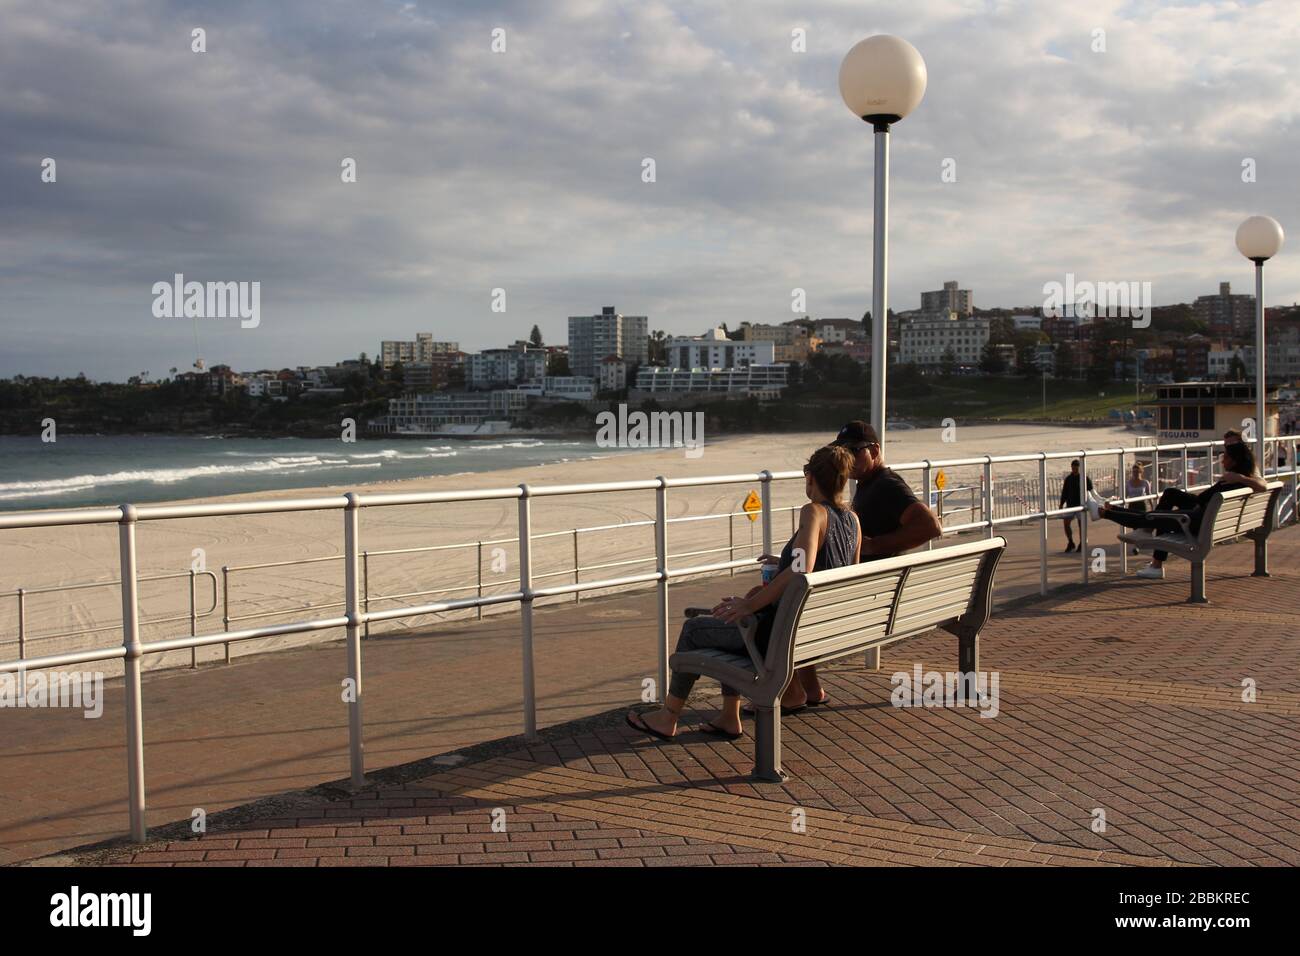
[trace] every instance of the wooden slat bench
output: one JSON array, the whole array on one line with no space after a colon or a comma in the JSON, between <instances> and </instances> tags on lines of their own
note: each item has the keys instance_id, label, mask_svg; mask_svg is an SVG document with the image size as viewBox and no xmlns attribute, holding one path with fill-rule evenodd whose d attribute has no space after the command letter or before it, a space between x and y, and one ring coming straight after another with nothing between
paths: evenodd
<instances>
[{"instance_id":1,"label":"wooden slat bench","mask_svg":"<svg viewBox=\"0 0 1300 956\"><path fill-rule=\"evenodd\" d=\"M1275 526L1283 483L1270 482L1266 491L1256 492L1244 487L1213 495L1207 503L1198 532L1194 536L1190 531L1190 516L1180 512L1148 512L1148 515L1161 515L1178 519L1182 525L1182 531L1151 534L1138 530L1119 535L1119 539L1143 551L1161 550L1188 560L1192 564L1190 603L1208 603L1205 593L1205 561L1214 547L1221 542L1243 536L1253 541L1255 546L1255 569L1252 575L1267 577L1267 540Z\"/></svg>"},{"instance_id":2,"label":"wooden slat bench","mask_svg":"<svg viewBox=\"0 0 1300 956\"><path fill-rule=\"evenodd\" d=\"M740 624L749 655L707 650L674 653L669 660L673 670L716 678L750 700L755 708L755 777L769 782L785 780L781 767L780 698L795 669L878 648L941 627L958 637L958 671L968 674L979 670L978 634L989 619L995 569L1007 543L1000 536L995 538L796 576L780 599L766 653L760 656L752 639L757 622L751 617Z\"/></svg>"}]
</instances>

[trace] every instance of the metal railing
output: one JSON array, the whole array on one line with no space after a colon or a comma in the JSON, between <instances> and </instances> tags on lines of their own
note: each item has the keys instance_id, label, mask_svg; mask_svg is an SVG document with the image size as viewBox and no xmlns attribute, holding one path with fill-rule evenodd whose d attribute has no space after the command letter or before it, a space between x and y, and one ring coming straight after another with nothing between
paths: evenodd
<instances>
[{"instance_id":1,"label":"metal railing","mask_svg":"<svg viewBox=\"0 0 1300 956\"><path fill-rule=\"evenodd\" d=\"M348 693L350 778L354 786L364 785L363 694L360 642L365 624L517 602L521 621L523 722L525 735L536 736L537 721L532 612L537 599L646 583L656 584L657 694L667 687L669 647L668 588L672 579L752 567L750 557L683 567L670 567L669 528L680 520L667 517L670 490L757 482L761 492L762 551L772 553L774 516L772 484L803 479L802 471L597 483L400 494L345 494L314 498L189 505L141 505L0 515L0 529L118 524L123 641L119 646L1 662L0 673L117 660L124 661L124 673L130 837L141 843L146 837L141 658L149 654L344 628ZM341 615L200 635L194 634L146 642L141 639L136 531L143 521L334 510L342 513L344 591ZM367 609L363 601L359 514L364 509L491 500L515 500L518 514L518 587L504 592L380 610ZM533 557L532 502L540 498L635 491L655 493L654 569L618 577L536 587ZM1153 460L1158 493L1161 453L1171 451L1180 457L1180 474L1189 475L1189 454L1210 454L1218 442L923 461L893 465L895 472L920 472L924 489L932 488L935 468L980 468L981 517L944 527L945 536L980 530L990 538L998 525L1036 520L1040 528L1040 591L1047 593L1047 519L1079 514L1081 527L1080 578L1088 582L1087 515L1082 507L1048 508L1048 461L1079 458L1082 482L1086 482L1089 462L1114 457L1119 475L1134 454ZM999 517L994 510L994 467L1011 464L1036 464L1038 497L1034 511ZM1270 472L1265 454L1260 468L1269 478L1290 478L1289 514L1296 523L1296 437L1268 439L1275 461ZM1289 451L1290 470L1279 468L1283 442ZM1212 460L1206 475L1213 478Z\"/></svg>"},{"instance_id":2,"label":"metal railing","mask_svg":"<svg viewBox=\"0 0 1300 956\"><path fill-rule=\"evenodd\" d=\"M27 600L35 595L58 594L107 587L120 587L121 580L111 580L33 588L20 588L0 594L0 598L15 598L17 602L17 649L19 661L26 658L27 645L33 641L49 641L81 636L120 629L120 623L91 627L82 627L67 632L29 634L27 623ZM198 621L214 613L218 604L218 584L214 571L191 571L143 576L138 578L139 584L188 577L189 614L152 619L144 623L153 626L189 620L191 637L196 635ZM212 604L205 610L197 610L196 580L199 576L209 578L212 586ZM197 661L192 654L191 667L197 667Z\"/></svg>"}]
</instances>

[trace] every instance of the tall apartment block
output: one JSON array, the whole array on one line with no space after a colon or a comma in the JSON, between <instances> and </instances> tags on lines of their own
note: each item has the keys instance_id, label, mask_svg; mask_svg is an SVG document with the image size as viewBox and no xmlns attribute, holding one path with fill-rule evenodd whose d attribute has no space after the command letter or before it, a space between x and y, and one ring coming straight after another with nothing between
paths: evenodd
<instances>
[{"instance_id":1,"label":"tall apartment block","mask_svg":"<svg viewBox=\"0 0 1300 956\"><path fill-rule=\"evenodd\" d=\"M569 364L571 375L594 377L599 373L599 363L608 356L617 355L631 365L646 364L649 359L648 320L647 316L625 316L617 313L613 306L607 306L597 315L568 317Z\"/></svg>"},{"instance_id":2,"label":"tall apartment block","mask_svg":"<svg viewBox=\"0 0 1300 956\"><path fill-rule=\"evenodd\" d=\"M1253 295L1231 294L1229 282L1220 282L1218 295L1199 296L1194 302L1193 311L1195 318L1207 324L1211 335L1253 340L1255 320L1255 301Z\"/></svg>"},{"instance_id":3,"label":"tall apartment block","mask_svg":"<svg viewBox=\"0 0 1300 956\"><path fill-rule=\"evenodd\" d=\"M397 363L408 364L412 363L431 364L435 362L437 357L460 351L458 342L442 341L434 341L431 333L417 333L415 341L387 340L382 341L379 355L382 367L386 369Z\"/></svg>"},{"instance_id":4,"label":"tall apartment block","mask_svg":"<svg viewBox=\"0 0 1300 956\"><path fill-rule=\"evenodd\" d=\"M943 282L943 289L921 293L921 310L925 312L944 312L955 311L961 316L969 316L973 314L973 291L959 289L957 280Z\"/></svg>"}]
</instances>

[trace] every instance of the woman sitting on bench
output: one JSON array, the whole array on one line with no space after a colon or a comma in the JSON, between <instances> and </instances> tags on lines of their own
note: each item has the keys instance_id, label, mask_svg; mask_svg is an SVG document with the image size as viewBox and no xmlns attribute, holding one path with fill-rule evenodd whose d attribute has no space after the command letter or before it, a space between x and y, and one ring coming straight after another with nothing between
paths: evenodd
<instances>
[{"instance_id":1,"label":"woman sitting on bench","mask_svg":"<svg viewBox=\"0 0 1300 956\"><path fill-rule=\"evenodd\" d=\"M1213 485L1196 495L1175 487L1165 489L1151 513L1102 501L1094 493L1089 495L1088 506L1093 520L1109 519L1128 528L1143 530L1181 532L1184 527L1179 520L1163 512L1176 512L1190 516L1188 530L1193 536L1198 532L1205 507L1214 494L1245 486L1256 492L1266 490L1268 484L1255 474L1255 456L1247 445L1239 442L1224 446L1220 459L1222 475ZM1139 578L1164 579L1163 563L1168 556L1166 551L1156 550L1148 567L1136 572Z\"/></svg>"},{"instance_id":2,"label":"woman sitting on bench","mask_svg":"<svg viewBox=\"0 0 1300 956\"><path fill-rule=\"evenodd\" d=\"M858 516L841 500L853 463L853 455L841 446L825 446L814 453L804 467L805 490L810 502L801 508L799 526L782 551L777 572L770 582L753 589L743 598L728 597L712 609L711 615L688 618L684 623L676 648L680 652L710 648L728 651L742 656L748 653L737 622L753 614L758 625L753 638L759 654L765 654L779 599L795 574L854 565L859 561L861 538ZM673 672L663 708L647 713L628 712L625 720L633 728L666 740L676 735L678 718L699 675ZM732 740L742 736L739 694L733 689L723 685L723 706L718 716L701 727L702 732Z\"/></svg>"}]
</instances>

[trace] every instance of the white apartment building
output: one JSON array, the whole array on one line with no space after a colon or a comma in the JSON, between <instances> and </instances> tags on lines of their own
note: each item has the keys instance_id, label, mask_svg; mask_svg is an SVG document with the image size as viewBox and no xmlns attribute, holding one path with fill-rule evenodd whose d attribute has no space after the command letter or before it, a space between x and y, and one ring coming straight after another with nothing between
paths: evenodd
<instances>
[{"instance_id":1,"label":"white apartment building","mask_svg":"<svg viewBox=\"0 0 1300 956\"><path fill-rule=\"evenodd\" d=\"M1284 340L1269 343L1266 354L1266 378L1269 383L1292 381L1300 377L1300 343ZM1207 371L1210 379L1231 378L1234 357L1240 358L1245 367L1245 380L1252 381L1256 378L1256 348L1252 344L1228 350L1211 350L1207 356Z\"/></svg>"},{"instance_id":2,"label":"white apartment building","mask_svg":"<svg viewBox=\"0 0 1300 956\"><path fill-rule=\"evenodd\" d=\"M510 420L525 409L528 396L519 390L498 390L489 392L429 392L389 399L389 415L369 422L369 430L381 433L427 434L452 426L469 426L480 425L489 420Z\"/></svg>"},{"instance_id":3,"label":"white apartment building","mask_svg":"<svg viewBox=\"0 0 1300 956\"><path fill-rule=\"evenodd\" d=\"M916 364L922 366L941 366L945 355L950 349L958 365L974 365L979 363L989 339L989 320L949 317L917 317L903 323L900 332L897 362L904 364Z\"/></svg>"},{"instance_id":4,"label":"white apartment building","mask_svg":"<svg viewBox=\"0 0 1300 956\"><path fill-rule=\"evenodd\" d=\"M599 315L568 317L569 368L572 374L594 377L598 374L597 366L603 357L616 354L631 364L646 364L649 360L648 318L644 316L625 316L617 313L613 306L605 306Z\"/></svg>"},{"instance_id":5,"label":"white apartment building","mask_svg":"<svg viewBox=\"0 0 1300 956\"><path fill-rule=\"evenodd\" d=\"M1016 331L1037 330L1041 330L1042 324L1041 316L1029 314L1013 314L1011 318L1012 319L1013 327Z\"/></svg>"},{"instance_id":6,"label":"white apartment building","mask_svg":"<svg viewBox=\"0 0 1300 956\"><path fill-rule=\"evenodd\" d=\"M636 389L649 394L704 393L776 397L787 385L788 365L763 364L744 367L714 368L672 368L643 366L639 370L636 379Z\"/></svg>"},{"instance_id":7,"label":"white apartment building","mask_svg":"<svg viewBox=\"0 0 1300 956\"><path fill-rule=\"evenodd\" d=\"M720 328L714 328L703 336L693 337L680 336L671 338L667 346L667 362L670 367L681 369L703 368L708 369L724 369L741 368L753 365L772 365L775 361L775 344L771 341L731 341Z\"/></svg>"},{"instance_id":8,"label":"white apartment building","mask_svg":"<svg viewBox=\"0 0 1300 956\"><path fill-rule=\"evenodd\" d=\"M544 349L536 348L517 349L487 349L466 359L466 386L472 389L484 389L504 385L510 385L542 379L546 371L546 353Z\"/></svg>"},{"instance_id":9,"label":"white apartment building","mask_svg":"<svg viewBox=\"0 0 1300 956\"><path fill-rule=\"evenodd\" d=\"M581 376L548 376L539 381L530 382L520 385L516 390L531 397L575 401L586 401L596 398L596 383L592 378Z\"/></svg>"}]
</instances>

